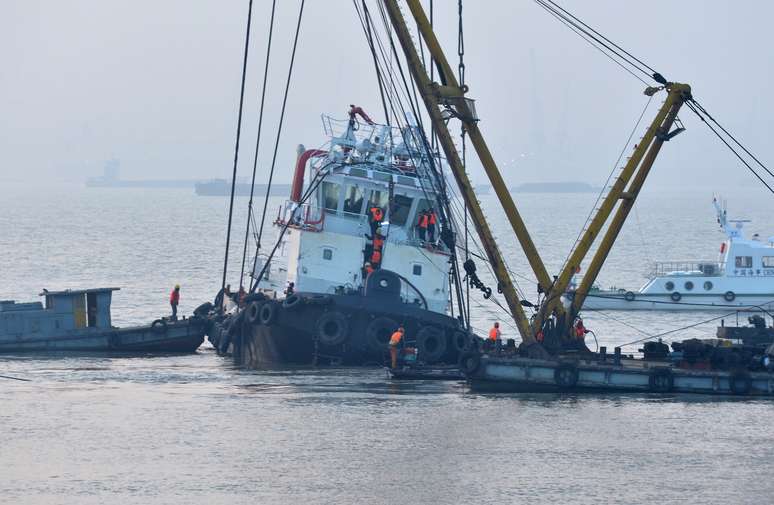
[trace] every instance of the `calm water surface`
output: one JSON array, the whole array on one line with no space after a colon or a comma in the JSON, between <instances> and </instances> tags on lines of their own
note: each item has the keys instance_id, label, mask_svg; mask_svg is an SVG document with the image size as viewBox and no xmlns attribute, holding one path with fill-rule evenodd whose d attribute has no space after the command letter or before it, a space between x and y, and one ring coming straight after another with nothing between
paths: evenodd
<instances>
[{"instance_id":1,"label":"calm water surface","mask_svg":"<svg viewBox=\"0 0 774 505\"><path fill-rule=\"evenodd\" d=\"M0 378L0 504L322 503L768 503L774 492L769 476L774 468L774 404L768 401L722 400L683 396L673 397L472 394L462 383L391 382L382 370L333 369L240 370L205 346L197 354L185 356L7 356L0 358L0 374L29 379L27 383ZM0 298L32 300L41 289L114 285L123 287L114 297L114 321L120 325L146 322L166 313L166 296L174 282L183 284L182 312L187 313L216 292L222 267L226 200L194 197L188 191L90 190L78 187L38 189L0 186ZM601 276L601 283L638 288L650 261L657 259L712 259L723 237L715 229L709 194L644 194ZM525 195L520 207L551 270L559 268L595 195ZM616 345L712 317L705 314L613 313L586 317L603 345ZM730 195L731 211L753 219L751 230L768 237L774 227L769 199L756 193ZM506 222L496 214L491 197L484 197L505 250L515 251ZM478 299L475 325L484 328L501 313ZM680 338L714 333L713 323L669 336ZM511 253L511 268L527 278L530 272L517 253ZM561 198L567 215L557 222L553 198ZM237 240L231 262L238 272L242 244ZM527 294L533 289L525 279L519 283ZM244 232L242 215L236 225Z\"/></svg>"}]
</instances>

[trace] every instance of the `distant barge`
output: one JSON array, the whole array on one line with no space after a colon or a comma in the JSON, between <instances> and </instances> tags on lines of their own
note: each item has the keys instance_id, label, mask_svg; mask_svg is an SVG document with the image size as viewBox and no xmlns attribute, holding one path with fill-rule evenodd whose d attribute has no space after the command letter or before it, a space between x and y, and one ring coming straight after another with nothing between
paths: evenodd
<instances>
[{"instance_id":1,"label":"distant barge","mask_svg":"<svg viewBox=\"0 0 774 505\"><path fill-rule=\"evenodd\" d=\"M0 353L67 351L92 352L193 352L204 342L205 322L197 317L179 320L157 319L151 325L117 328L112 326L110 308L112 293L119 288L97 288L83 290L45 291L39 295L45 296L45 308L41 302L19 303L12 301L0 301Z\"/></svg>"}]
</instances>

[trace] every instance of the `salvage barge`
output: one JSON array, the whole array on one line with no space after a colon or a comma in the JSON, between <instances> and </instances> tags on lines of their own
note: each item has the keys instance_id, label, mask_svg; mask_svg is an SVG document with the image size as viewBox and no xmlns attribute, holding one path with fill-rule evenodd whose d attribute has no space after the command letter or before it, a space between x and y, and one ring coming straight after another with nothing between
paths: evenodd
<instances>
[{"instance_id":1,"label":"salvage barge","mask_svg":"<svg viewBox=\"0 0 774 505\"><path fill-rule=\"evenodd\" d=\"M204 320L197 317L179 320L158 319L149 325L120 328L112 326L110 307L113 292L119 288L97 288L83 290L45 291L39 294L45 298L45 308L42 302L17 303L13 301L0 301L0 353L68 351L87 352L159 352L182 353L193 352L203 343L206 324Z\"/></svg>"}]
</instances>

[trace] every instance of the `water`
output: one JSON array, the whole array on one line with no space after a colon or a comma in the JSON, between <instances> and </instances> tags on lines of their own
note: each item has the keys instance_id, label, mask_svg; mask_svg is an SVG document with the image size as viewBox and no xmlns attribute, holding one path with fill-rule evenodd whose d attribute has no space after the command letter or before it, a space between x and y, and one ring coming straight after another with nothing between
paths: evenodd
<instances>
[{"instance_id":1,"label":"water","mask_svg":"<svg viewBox=\"0 0 774 505\"><path fill-rule=\"evenodd\" d=\"M659 503L760 503L774 492L768 476L774 468L771 402L682 396L669 398L611 395L475 395L460 383L391 382L382 370L238 370L206 346L197 355L146 357L104 356L8 356L0 358L0 374L25 378L28 382L0 379L0 503L60 504L273 503ZM195 197L187 191L6 187L0 187L0 298L32 300L41 289L114 285L122 287L114 296L114 321L120 325L146 322L166 313L168 292L177 281L182 285L181 312L189 313L218 289L223 258L226 199ZM601 276L602 283L637 288L650 260L712 256L723 238L716 230L707 193L644 193L633 215ZM519 205L551 272L560 266L595 196L591 195L523 195ZM615 319L592 313L586 319L603 344L611 346L713 317L703 313L613 313ZM732 214L753 219L751 230L768 237L772 228L770 199L756 192L729 196ZM495 211L493 197L484 197L496 231L517 275L530 276L512 241L506 223ZM490 303L477 308L475 325L484 328L501 315ZM238 215L232 264L238 272L244 216ZM715 333L713 323L675 334L677 338ZM566 215L556 219L556 197ZM519 284L529 294L529 282Z\"/></svg>"}]
</instances>

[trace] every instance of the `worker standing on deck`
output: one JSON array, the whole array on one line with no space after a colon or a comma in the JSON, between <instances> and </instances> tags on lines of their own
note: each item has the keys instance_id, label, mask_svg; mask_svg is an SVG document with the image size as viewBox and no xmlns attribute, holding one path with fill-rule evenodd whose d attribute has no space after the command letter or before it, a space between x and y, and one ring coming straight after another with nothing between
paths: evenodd
<instances>
[{"instance_id":1,"label":"worker standing on deck","mask_svg":"<svg viewBox=\"0 0 774 505\"><path fill-rule=\"evenodd\" d=\"M429 223L429 217L426 210L420 213L418 217L417 225L419 236L421 242L425 242Z\"/></svg>"},{"instance_id":2,"label":"worker standing on deck","mask_svg":"<svg viewBox=\"0 0 774 505\"><path fill-rule=\"evenodd\" d=\"M179 304L180 296L180 284L175 285L170 295L170 303L172 310L172 320L175 321L177 320L177 309Z\"/></svg>"},{"instance_id":3,"label":"worker standing on deck","mask_svg":"<svg viewBox=\"0 0 774 505\"><path fill-rule=\"evenodd\" d=\"M399 347L403 338L405 332L403 326L400 326L392 335L389 342L390 355L391 359L391 368L397 368L397 359Z\"/></svg>"},{"instance_id":4,"label":"worker standing on deck","mask_svg":"<svg viewBox=\"0 0 774 505\"><path fill-rule=\"evenodd\" d=\"M371 255L370 262L371 266L375 269L379 269L381 264L382 258L382 254L380 250L378 250L374 249Z\"/></svg>"},{"instance_id":5,"label":"worker standing on deck","mask_svg":"<svg viewBox=\"0 0 774 505\"><path fill-rule=\"evenodd\" d=\"M429 242L435 244L435 235L437 218L434 209L431 208L427 214L428 222L427 226L428 238Z\"/></svg>"},{"instance_id":6,"label":"worker standing on deck","mask_svg":"<svg viewBox=\"0 0 774 505\"><path fill-rule=\"evenodd\" d=\"M493 327L489 330L488 344L492 350L500 348L501 342L501 332L499 328L499 322L494 322Z\"/></svg>"}]
</instances>

